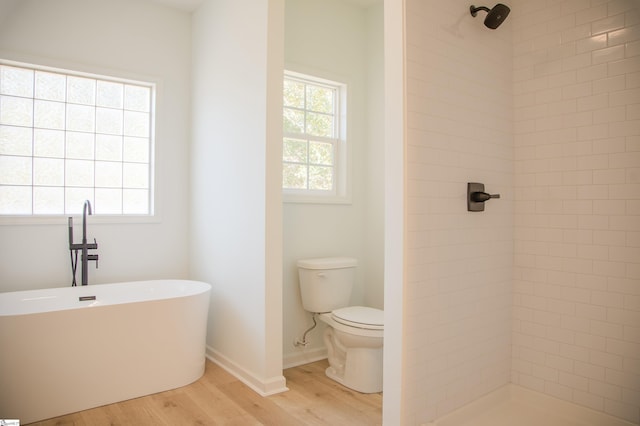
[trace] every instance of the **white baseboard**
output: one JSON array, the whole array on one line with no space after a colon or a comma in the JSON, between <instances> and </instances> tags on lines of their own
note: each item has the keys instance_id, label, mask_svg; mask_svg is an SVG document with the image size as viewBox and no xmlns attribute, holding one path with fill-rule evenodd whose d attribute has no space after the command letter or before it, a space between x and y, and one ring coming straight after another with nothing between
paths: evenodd
<instances>
[{"instance_id":1,"label":"white baseboard","mask_svg":"<svg viewBox=\"0 0 640 426\"><path fill-rule=\"evenodd\" d=\"M302 365L306 364L327 358L327 351L326 347L319 348L299 351L300 352L285 355L283 361L283 368L285 369Z\"/></svg>"},{"instance_id":2,"label":"white baseboard","mask_svg":"<svg viewBox=\"0 0 640 426\"><path fill-rule=\"evenodd\" d=\"M266 380L257 377L234 362L207 345L205 356L210 360L224 369L253 390L261 396L268 396L290 390L286 387L286 379L282 375L270 378Z\"/></svg>"}]
</instances>

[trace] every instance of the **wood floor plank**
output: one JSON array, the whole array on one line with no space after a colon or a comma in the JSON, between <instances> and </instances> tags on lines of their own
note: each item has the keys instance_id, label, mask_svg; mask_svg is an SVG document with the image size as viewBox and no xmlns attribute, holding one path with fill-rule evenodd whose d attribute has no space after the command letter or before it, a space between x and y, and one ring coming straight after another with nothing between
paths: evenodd
<instances>
[{"instance_id":1,"label":"wood floor plank","mask_svg":"<svg viewBox=\"0 0 640 426\"><path fill-rule=\"evenodd\" d=\"M262 397L240 382L234 382L223 386L222 389L229 397L237 403L248 413L256 419L262 424L267 425L298 426L300 423L285 410L280 407L269 397Z\"/></svg>"},{"instance_id":2,"label":"wood floor plank","mask_svg":"<svg viewBox=\"0 0 640 426\"><path fill-rule=\"evenodd\" d=\"M347 419L358 424L375 424L380 422L381 416L382 393L364 394L351 390L328 378L324 373L324 369L317 368L327 366L326 361L319 362L286 371L285 375L289 388L294 394L303 396L310 400L314 401L316 406L322 411L335 415L339 413L343 421ZM340 419L326 419L337 423ZM330 410L330 407L341 407L335 410ZM284 399L287 394L281 394Z\"/></svg>"},{"instance_id":3,"label":"wood floor plank","mask_svg":"<svg viewBox=\"0 0 640 426\"><path fill-rule=\"evenodd\" d=\"M289 391L267 397L261 397L229 373L214 363L207 361L204 375L198 381L180 388L34 423L33 426L150 426L173 425L277 426L380 425L382 416L382 394L362 394L344 387L327 377L324 372L328 364L324 360L284 370Z\"/></svg>"},{"instance_id":4,"label":"wood floor plank","mask_svg":"<svg viewBox=\"0 0 640 426\"><path fill-rule=\"evenodd\" d=\"M208 386L203 381L200 381L188 386L188 393L190 397L194 402L205 414L212 424L239 425L260 425L260 423L252 417L237 404L228 398L221 390L216 387Z\"/></svg>"}]
</instances>

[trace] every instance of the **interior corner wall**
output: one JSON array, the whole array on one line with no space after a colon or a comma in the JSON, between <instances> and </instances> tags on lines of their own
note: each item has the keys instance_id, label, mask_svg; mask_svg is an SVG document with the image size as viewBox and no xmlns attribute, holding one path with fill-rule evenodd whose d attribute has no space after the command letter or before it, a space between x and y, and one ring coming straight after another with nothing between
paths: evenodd
<instances>
[{"instance_id":1,"label":"interior corner wall","mask_svg":"<svg viewBox=\"0 0 640 426\"><path fill-rule=\"evenodd\" d=\"M511 315L513 268L513 182L512 91L512 23L508 20L496 31L484 27L481 18L472 18L467 1L430 2L422 0L406 0L406 140L406 272L404 320L404 424L420 424L441 416L510 381L511 367ZM500 194L501 198L487 201L484 212L467 212L466 198L467 182L484 182L486 191Z\"/></svg>"},{"instance_id":2,"label":"interior corner wall","mask_svg":"<svg viewBox=\"0 0 640 426\"><path fill-rule=\"evenodd\" d=\"M154 221L125 223L92 216L88 217L88 237L98 241L99 269L89 267L89 284L173 277L188 278L188 221L184 219L188 213L188 168L190 55L191 23L189 13L149 2L121 0L15 0L5 0L0 7L0 55L2 59L96 74L138 80L149 80L157 83L155 135L155 192L158 217ZM0 224L0 291L14 291L70 285L72 276L68 248L67 217L47 219L47 224Z\"/></svg>"},{"instance_id":3,"label":"interior corner wall","mask_svg":"<svg viewBox=\"0 0 640 426\"><path fill-rule=\"evenodd\" d=\"M640 424L640 3L632 0L578 1L552 2L517 0L512 8L514 31L515 153L515 266L512 382L523 386Z\"/></svg>"},{"instance_id":4,"label":"interior corner wall","mask_svg":"<svg viewBox=\"0 0 640 426\"><path fill-rule=\"evenodd\" d=\"M277 303L266 307L274 299L281 299L281 260L278 255L282 250L279 236L268 232L271 226L280 234L279 195L281 182L276 177L281 162L272 160L276 155L267 146L271 144L280 145L281 133L279 119L274 128L273 115L267 108L282 108L270 96L281 98L282 54L282 21L283 5L282 0L206 0L193 14L191 188L191 278L209 282L212 286L207 339L208 355L262 395L284 390L281 343L282 311Z\"/></svg>"}]
</instances>

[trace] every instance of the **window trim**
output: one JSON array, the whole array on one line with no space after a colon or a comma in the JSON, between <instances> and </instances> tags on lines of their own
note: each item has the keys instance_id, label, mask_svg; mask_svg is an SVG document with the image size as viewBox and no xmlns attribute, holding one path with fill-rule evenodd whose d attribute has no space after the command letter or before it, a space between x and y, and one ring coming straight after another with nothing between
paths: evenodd
<instances>
[{"instance_id":1,"label":"window trim","mask_svg":"<svg viewBox=\"0 0 640 426\"><path fill-rule=\"evenodd\" d=\"M338 118L337 139L334 155L334 191L328 192L320 191L282 188L282 197L283 203L330 204L352 204L351 189L351 146L348 142L349 138L349 110L348 106L350 95L348 79L342 76L332 75L322 71L307 69L299 65L289 63L285 65L283 80L288 77L304 81L338 87L338 101L336 117ZM283 133L283 137L295 137L295 135Z\"/></svg>"},{"instance_id":2,"label":"window trim","mask_svg":"<svg viewBox=\"0 0 640 426\"><path fill-rule=\"evenodd\" d=\"M158 100L162 98L162 81L157 77L77 63L62 61L54 61L50 64L40 58L27 56L23 57L12 58L13 55L0 51L0 64L10 66L88 78L105 81L112 81L125 84L139 85L151 88L149 139L150 143L149 160L149 214L98 214L92 216L92 222L98 224L121 224L158 223L162 221L161 209L159 207L161 197L157 190L157 179L158 157L156 153L156 130L158 112L160 108ZM68 216L78 216L80 213L59 213L61 214L0 215L0 226L7 225L44 225L66 223Z\"/></svg>"}]
</instances>

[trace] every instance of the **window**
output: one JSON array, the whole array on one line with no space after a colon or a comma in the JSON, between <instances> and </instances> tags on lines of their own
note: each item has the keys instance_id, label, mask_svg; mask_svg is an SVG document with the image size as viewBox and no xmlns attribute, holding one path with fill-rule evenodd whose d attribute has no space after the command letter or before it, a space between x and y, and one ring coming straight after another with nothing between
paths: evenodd
<instances>
[{"instance_id":1,"label":"window","mask_svg":"<svg viewBox=\"0 0 640 426\"><path fill-rule=\"evenodd\" d=\"M342 84L286 71L284 81L283 108L283 188L284 194L300 201L300 197L311 197L312 202L322 198L334 200L345 196L346 180L346 163L345 112L346 86Z\"/></svg>"},{"instance_id":2,"label":"window","mask_svg":"<svg viewBox=\"0 0 640 426\"><path fill-rule=\"evenodd\" d=\"M94 214L115 215L152 215L152 149L154 88L153 84L128 81L14 63L0 62L0 215L36 216L41 215L62 215L81 211L84 200L91 200Z\"/></svg>"}]
</instances>

